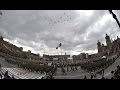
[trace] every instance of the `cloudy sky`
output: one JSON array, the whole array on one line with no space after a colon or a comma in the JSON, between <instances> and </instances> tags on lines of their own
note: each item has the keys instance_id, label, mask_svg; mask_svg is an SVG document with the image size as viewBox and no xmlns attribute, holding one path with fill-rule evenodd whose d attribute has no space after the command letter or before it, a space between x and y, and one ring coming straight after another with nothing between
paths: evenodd
<instances>
[{"instance_id":1,"label":"cloudy sky","mask_svg":"<svg viewBox=\"0 0 120 90\"><path fill-rule=\"evenodd\" d=\"M65 51L68 54L79 54L83 52L90 53L96 53L97 51L97 46L96 44L98 40L102 41L105 45L105 35L107 32L109 36L110 35L113 40L118 36L120 36L120 30L116 22L112 17L107 10L2 10L3 14L0 18L0 35L2 35L5 39L6 40L20 47L24 47L24 51L30 50L34 53L40 53L41 56L43 53L48 54L60 54L60 49L55 50L59 43L62 43L62 52L64 55ZM117 16L120 21L120 11L118 10L113 10L114 12Z\"/></svg>"}]
</instances>

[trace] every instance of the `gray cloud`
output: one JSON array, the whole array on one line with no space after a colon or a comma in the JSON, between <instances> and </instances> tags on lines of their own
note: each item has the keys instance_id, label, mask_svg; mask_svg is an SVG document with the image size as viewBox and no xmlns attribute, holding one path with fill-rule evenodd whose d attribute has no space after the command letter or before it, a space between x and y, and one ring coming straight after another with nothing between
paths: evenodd
<instances>
[{"instance_id":1,"label":"gray cloud","mask_svg":"<svg viewBox=\"0 0 120 90\"><path fill-rule=\"evenodd\" d=\"M105 17L105 15L109 15L109 12L106 10L93 10L91 15L88 14L91 12L87 11L80 11L78 12L74 10L4 10L3 13L3 15L0 22L0 31L1 35L2 35L9 40L14 42L16 40L20 46L21 45L28 47L31 47L32 49L33 50L40 53L46 52L51 53L56 53L59 51L55 50L55 48L61 41L63 50L67 52L78 52L85 51L94 50L97 48L96 44L98 40L102 40L102 42L105 42L105 34L107 33L111 35L111 38L116 38L116 35L120 35L118 26L114 20L112 20L112 15L110 19L110 17ZM113 11L117 14L118 18L120 18L120 12L118 11ZM104 20L104 17L109 19L105 20L107 21ZM102 22L104 23L99 23Z\"/></svg>"}]
</instances>

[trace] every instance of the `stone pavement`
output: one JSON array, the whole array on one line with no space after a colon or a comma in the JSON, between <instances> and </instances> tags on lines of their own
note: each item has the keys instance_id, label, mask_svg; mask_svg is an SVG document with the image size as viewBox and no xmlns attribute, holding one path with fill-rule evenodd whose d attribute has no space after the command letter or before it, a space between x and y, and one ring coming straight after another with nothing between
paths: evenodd
<instances>
[{"instance_id":1,"label":"stone pavement","mask_svg":"<svg viewBox=\"0 0 120 90\"><path fill-rule=\"evenodd\" d=\"M113 64L106 69L105 70L104 78L105 77L109 79L113 76L111 73L112 69L114 72L116 68L117 70L117 66L120 65L120 56Z\"/></svg>"},{"instance_id":2,"label":"stone pavement","mask_svg":"<svg viewBox=\"0 0 120 90\"><path fill-rule=\"evenodd\" d=\"M60 75L54 76L55 79L83 79L85 75L86 76L87 76L88 79L90 79L91 74L79 68L79 70L77 71L71 71L66 73L68 74L64 75L61 74L62 75L58 74ZM112 79L111 78L113 75L112 76L111 71L116 69L117 65L120 65L120 56L113 64L106 69L105 69L104 73L104 77L108 79ZM94 78L92 79L101 79L102 77L102 75L97 74L96 76L98 77ZM59 68L59 73L60 73L60 69Z\"/></svg>"}]
</instances>

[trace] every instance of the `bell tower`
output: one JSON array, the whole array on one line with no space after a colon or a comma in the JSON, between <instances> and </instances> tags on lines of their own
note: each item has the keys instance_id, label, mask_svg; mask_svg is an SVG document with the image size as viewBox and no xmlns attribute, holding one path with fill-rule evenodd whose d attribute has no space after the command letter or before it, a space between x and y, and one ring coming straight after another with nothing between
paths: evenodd
<instances>
[{"instance_id":1,"label":"bell tower","mask_svg":"<svg viewBox=\"0 0 120 90\"><path fill-rule=\"evenodd\" d=\"M98 39L97 45L98 51L99 54L101 51L101 41L100 43Z\"/></svg>"},{"instance_id":2,"label":"bell tower","mask_svg":"<svg viewBox=\"0 0 120 90\"><path fill-rule=\"evenodd\" d=\"M107 46L110 46L111 45L111 41L109 36L106 34L106 38L105 36Z\"/></svg>"}]
</instances>

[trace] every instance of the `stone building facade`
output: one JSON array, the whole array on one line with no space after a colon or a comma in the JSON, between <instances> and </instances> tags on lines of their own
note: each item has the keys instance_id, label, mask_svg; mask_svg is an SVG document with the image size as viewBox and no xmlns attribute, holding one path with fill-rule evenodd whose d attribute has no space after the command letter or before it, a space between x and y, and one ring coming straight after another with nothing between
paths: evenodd
<instances>
[{"instance_id":1,"label":"stone building facade","mask_svg":"<svg viewBox=\"0 0 120 90\"><path fill-rule=\"evenodd\" d=\"M72 56L73 60L81 60L88 59L88 55L89 57L88 53L82 53L78 55L74 55Z\"/></svg>"},{"instance_id":2,"label":"stone building facade","mask_svg":"<svg viewBox=\"0 0 120 90\"><path fill-rule=\"evenodd\" d=\"M65 61L69 59L68 58L71 56L69 55L45 55L44 53L43 58L45 60L49 60L47 61L51 60L50 61L56 60L60 60L64 61L65 59Z\"/></svg>"},{"instance_id":3,"label":"stone building facade","mask_svg":"<svg viewBox=\"0 0 120 90\"><path fill-rule=\"evenodd\" d=\"M98 53L102 55L102 56L106 55L110 55L114 53L118 53L120 50L120 39L117 35L117 39L113 41L113 40L109 38L111 37L106 34L106 38L105 36L106 42L106 46L102 43L99 41L98 40L97 45Z\"/></svg>"}]
</instances>

